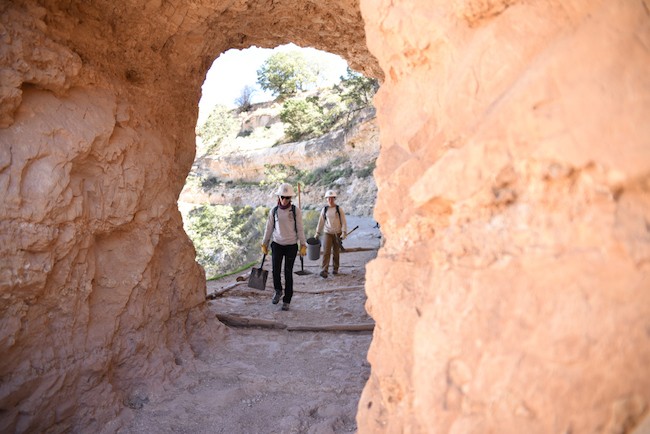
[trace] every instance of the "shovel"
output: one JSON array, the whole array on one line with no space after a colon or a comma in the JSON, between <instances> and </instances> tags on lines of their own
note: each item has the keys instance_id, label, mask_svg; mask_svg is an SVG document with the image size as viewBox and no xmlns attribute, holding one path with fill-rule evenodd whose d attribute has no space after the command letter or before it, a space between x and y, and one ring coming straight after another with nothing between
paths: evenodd
<instances>
[{"instance_id":1,"label":"shovel","mask_svg":"<svg viewBox=\"0 0 650 434\"><path fill-rule=\"evenodd\" d=\"M343 246L341 237L337 237L339 244L340 249L341 251L345 251L345 249ZM346 237L348 236L357 229L358 229L359 226L358 225L350 231L348 233Z\"/></svg>"},{"instance_id":2,"label":"shovel","mask_svg":"<svg viewBox=\"0 0 650 434\"><path fill-rule=\"evenodd\" d=\"M313 274L309 271L305 271L304 268L304 261L303 256L300 256L301 268L301 270L295 272L295 274L300 275L304 275Z\"/></svg>"},{"instance_id":3,"label":"shovel","mask_svg":"<svg viewBox=\"0 0 650 434\"><path fill-rule=\"evenodd\" d=\"M264 255L261 263L260 268L252 268L250 276L248 282L248 287L260 290L265 290L267 278L268 278L268 271L263 269L263 265L265 260L266 255Z\"/></svg>"},{"instance_id":4,"label":"shovel","mask_svg":"<svg viewBox=\"0 0 650 434\"><path fill-rule=\"evenodd\" d=\"M304 270L304 261L303 256L300 256L301 268L301 269L302 270L294 272L298 275L307 275L312 273ZM298 206L300 209L301 205L301 201L300 203L301 195L301 187L299 183L298 186Z\"/></svg>"}]
</instances>

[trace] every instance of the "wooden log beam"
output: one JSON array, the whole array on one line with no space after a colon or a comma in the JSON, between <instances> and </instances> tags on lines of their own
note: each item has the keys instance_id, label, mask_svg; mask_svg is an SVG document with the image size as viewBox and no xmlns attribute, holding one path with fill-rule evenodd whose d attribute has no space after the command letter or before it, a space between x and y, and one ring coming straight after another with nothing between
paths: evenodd
<instances>
[{"instance_id":1,"label":"wooden log beam","mask_svg":"<svg viewBox=\"0 0 650 434\"><path fill-rule=\"evenodd\" d=\"M320 332L324 331L331 332L350 332L373 331L375 324L373 323L363 323L359 324L341 324L316 326L310 325L304 326L300 325L296 326L291 326L287 327L287 331L309 331Z\"/></svg>"},{"instance_id":2,"label":"wooden log beam","mask_svg":"<svg viewBox=\"0 0 650 434\"><path fill-rule=\"evenodd\" d=\"M362 332L373 331L375 324L371 323L343 324L321 325L298 325L288 326L283 323L271 320L262 319L229 314L216 314L217 319L227 325L232 327L251 328L284 329L291 331L314 332Z\"/></svg>"},{"instance_id":3,"label":"wooden log beam","mask_svg":"<svg viewBox=\"0 0 650 434\"><path fill-rule=\"evenodd\" d=\"M257 318L245 317L236 315L224 314L216 314L217 319L227 325L235 327L248 327L253 328L257 327L261 328L278 329L286 329L287 325L286 324L271 320L266 320Z\"/></svg>"},{"instance_id":4,"label":"wooden log beam","mask_svg":"<svg viewBox=\"0 0 650 434\"><path fill-rule=\"evenodd\" d=\"M249 271L241 275L237 276L236 281L240 282L244 281L248 281L249 278L251 273L251 270L249 270Z\"/></svg>"},{"instance_id":5,"label":"wooden log beam","mask_svg":"<svg viewBox=\"0 0 650 434\"><path fill-rule=\"evenodd\" d=\"M310 291L294 289L294 292L310 294L321 294L337 292L353 291L358 290L363 290L366 286L360 285L359 286L341 287Z\"/></svg>"},{"instance_id":6,"label":"wooden log beam","mask_svg":"<svg viewBox=\"0 0 650 434\"><path fill-rule=\"evenodd\" d=\"M246 283L246 281L239 281L241 282L236 282L225 286L211 293L206 296L206 300L212 300L220 296L226 292L242 284Z\"/></svg>"}]
</instances>

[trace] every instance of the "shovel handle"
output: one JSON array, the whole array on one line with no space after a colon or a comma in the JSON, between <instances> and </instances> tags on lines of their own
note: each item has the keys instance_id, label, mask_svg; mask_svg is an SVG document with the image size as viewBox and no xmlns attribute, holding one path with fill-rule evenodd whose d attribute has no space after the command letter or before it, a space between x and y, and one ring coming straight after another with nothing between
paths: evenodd
<instances>
[{"instance_id":1,"label":"shovel handle","mask_svg":"<svg viewBox=\"0 0 650 434\"><path fill-rule=\"evenodd\" d=\"M360 227L358 225L356 226L346 234L346 238L348 236L357 229Z\"/></svg>"},{"instance_id":2,"label":"shovel handle","mask_svg":"<svg viewBox=\"0 0 650 434\"><path fill-rule=\"evenodd\" d=\"M266 255L265 253L263 256L263 257L260 267L261 268L263 268L263 265L265 261Z\"/></svg>"}]
</instances>

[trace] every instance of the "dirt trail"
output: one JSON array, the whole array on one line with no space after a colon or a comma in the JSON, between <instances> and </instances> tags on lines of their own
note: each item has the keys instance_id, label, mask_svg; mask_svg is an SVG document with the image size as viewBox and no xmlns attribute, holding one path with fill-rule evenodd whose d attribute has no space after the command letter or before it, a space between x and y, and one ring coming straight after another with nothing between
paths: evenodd
<instances>
[{"instance_id":1,"label":"dirt trail","mask_svg":"<svg viewBox=\"0 0 650 434\"><path fill-rule=\"evenodd\" d=\"M244 283L227 291L209 303L209 309L222 318L262 320L284 328L237 327L228 326L228 332L217 351L206 358L205 363L187 385L168 391L162 396L153 397L135 412L136 418L122 433L339 433L355 432L358 400L371 368L365 359L372 335L369 331L350 332L330 331L293 331L316 326L372 325L373 321L365 311L365 264L376 256L380 238L372 219L349 216L349 227L360 226L344 243L346 250L341 256L340 274L323 279L319 275L318 261L304 260L304 269L312 274L301 276L294 274L294 296L289 311L281 311L279 305L271 305L273 289L269 262L264 267L270 271L266 291L251 289ZM208 294L234 284L235 276L208 283ZM301 270L298 259L294 271Z\"/></svg>"}]
</instances>

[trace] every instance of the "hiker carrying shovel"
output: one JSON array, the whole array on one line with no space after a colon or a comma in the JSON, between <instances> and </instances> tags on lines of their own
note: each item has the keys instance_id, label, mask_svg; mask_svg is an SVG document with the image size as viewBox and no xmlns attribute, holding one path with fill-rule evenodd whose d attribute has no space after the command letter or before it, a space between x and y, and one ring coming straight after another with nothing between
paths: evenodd
<instances>
[{"instance_id":1,"label":"hiker carrying shovel","mask_svg":"<svg viewBox=\"0 0 650 434\"><path fill-rule=\"evenodd\" d=\"M347 236L347 226L345 214L342 208L335 203L337 195L333 190L328 190L325 195L328 205L324 207L320 215L316 233L314 237L318 238L321 233L323 233L324 245L320 276L324 278L328 277L329 260L333 249L333 274L337 275L339 271L340 259L341 241Z\"/></svg>"},{"instance_id":2,"label":"hiker carrying shovel","mask_svg":"<svg viewBox=\"0 0 650 434\"><path fill-rule=\"evenodd\" d=\"M293 294L293 279L292 272L295 260L298 253L303 257L306 253L306 243L301 210L290 202L295 194L291 184L285 183L280 185L276 193L278 197L277 205L269 211L266 227L261 248L264 255L268 254L269 241L272 253L272 270L275 293L272 299L272 304L277 304L282 296L282 310L288 310ZM284 257L284 276L285 280L284 297L281 282L282 261Z\"/></svg>"}]
</instances>

